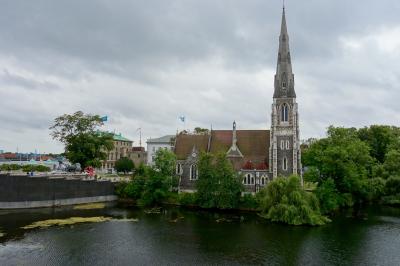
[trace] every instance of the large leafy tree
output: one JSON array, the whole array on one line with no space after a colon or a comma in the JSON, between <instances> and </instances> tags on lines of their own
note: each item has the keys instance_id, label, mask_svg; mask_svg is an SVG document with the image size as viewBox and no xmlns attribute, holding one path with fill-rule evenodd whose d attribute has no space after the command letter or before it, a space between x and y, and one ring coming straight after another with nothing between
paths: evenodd
<instances>
[{"instance_id":1,"label":"large leafy tree","mask_svg":"<svg viewBox=\"0 0 400 266\"><path fill-rule=\"evenodd\" d=\"M106 133L99 133L99 129L103 124L102 119L97 115L85 114L80 111L71 114L65 114L56 118L53 124L50 128L52 137L65 145L65 154L69 161L73 163L80 163L83 168L89 166L100 167L102 162L106 157L108 151L113 149L113 138L112 134Z\"/></svg>"},{"instance_id":2,"label":"large leafy tree","mask_svg":"<svg viewBox=\"0 0 400 266\"><path fill-rule=\"evenodd\" d=\"M213 166L213 156L209 153L201 153L199 159L198 165L199 177L198 181L196 182L197 194L197 198L199 203L201 207L206 208L214 208L217 204L216 193L218 185L218 181L215 173L215 169Z\"/></svg>"},{"instance_id":3,"label":"large leafy tree","mask_svg":"<svg viewBox=\"0 0 400 266\"><path fill-rule=\"evenodd\" d=\"M212 208L229 209L236 208L239 204L241 193L243 189L241 182L241 178L236 174L231 163L226 157L225 153L221 153L214 156L208 153L201 153L198 165L199 167L199 179L196 184L197 192L197 200L201 207L206 208Z\"/></svg>"},{"instance_id":4,"label":"large leafy tree","mask_svg":"<svg viewBox=\"0 0 400 266\"><path fill-rule=\"evenodd\" d=\"M176 155L171 151L167 149L160 149L156 152L155 161L155 169L157 169L162 175L170 177L175 175L176 159Z\"/></svg>"},{"instance_id":5,"label":"large leafy tree","mask_svg":"<svg viewBox=\"0 0 400 266\"><path fill-rule=\"evenodd\" d=\"M126 157L123 157L119 159L115 162L115 168L117 172L123 172L125 173L133 171L135 167L134 162L130 159Z\"/></svg>"},{"instance_id":6,"label":"large leafy tree","mask_svg":"<svg viewBox=\"0 0 400 266\"><path fill-rule=\"evenodd\" d=\"M327 137L313 142L309 146L303 153L303 165L305 165L307 170L304 176L305 180L320 183L316 192L321 202L323 212L329 212L336 209L340 206L357 204L356 207L366 201L377 201L384 195L385 180L383 179L392 176L400 175L400 129L396 127L375 125L370 127L366 127L358 130L354 128L345 128L329 127Z\"/></svg>"}]
</instances>

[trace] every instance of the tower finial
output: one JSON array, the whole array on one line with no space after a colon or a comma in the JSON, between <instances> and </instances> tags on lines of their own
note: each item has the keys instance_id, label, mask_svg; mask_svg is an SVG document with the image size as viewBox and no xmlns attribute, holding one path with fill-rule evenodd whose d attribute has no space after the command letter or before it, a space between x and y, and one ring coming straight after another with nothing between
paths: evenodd
<instances>
[{"instance_id":1,"label":"tower finial","mask_svg":"<svg viewBox=\"0 0 400 266\"><path fill-rule=\"evenodd\" d=\"M285 10L285 0L283 0L283 10Z\"/></svg>"}]
</instances>

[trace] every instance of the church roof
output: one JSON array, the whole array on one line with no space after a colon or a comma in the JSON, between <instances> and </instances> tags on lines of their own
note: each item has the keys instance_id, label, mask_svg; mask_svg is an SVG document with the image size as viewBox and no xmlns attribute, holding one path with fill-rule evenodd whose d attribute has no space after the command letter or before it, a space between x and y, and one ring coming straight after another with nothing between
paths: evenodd
<instances>
[{"instance_id":1,"label":"church roof","mask_svg":"<svg viewBox=\"0 0 400 266\"><path fill-rule=\"evenodd\" d=\"M270 135L269 130L236 130L237 138L237 145L243 157L230 158L236 170L243 169L243 166L248 162L252 162L255 166L267 164L269 156L269 147L270 143L269 139ZM207 151L214 154L221 152L228 152L232 144L233 130L212 130L211 134L199 135L181 134L177 136L175 150L176 155L178 160L184 160L189 156L193 149L193 147L200 151Z\"/></svg>"},{"instance_id":2,"label":"church roof","mask_svg":"<svg viewBox=\"0 0 400 266\"><path fill-rule=\"evenodd\" d=\"M175 153L177 157L178 160L183 160L187 158L191 153L193 149L194 146L198 151L205 152L206 152L208 148L209 136L208 134L195 135L193 134L179 134L177 137L175 147Z\"/></svg>"}]
</instances>

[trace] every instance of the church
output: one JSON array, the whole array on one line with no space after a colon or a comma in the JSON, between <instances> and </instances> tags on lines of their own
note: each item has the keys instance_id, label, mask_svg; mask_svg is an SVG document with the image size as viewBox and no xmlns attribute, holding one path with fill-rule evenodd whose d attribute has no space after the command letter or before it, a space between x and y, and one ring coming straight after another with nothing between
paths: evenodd
<instances>
[{"instance_id":1,"label":"church","mask_svg":"<svg viewBox=\"0 0 400 266\"><path fill-rule=\"evenodd\" d=\"M273 101L271 111L271 130L237 130L235 121L231 130L213 130L200 134L189 134L181 133L176 136L174 148L177 159L176 172L179 177L179 191L184 192L190 192L195 190L195 185L198 178L197 162L201 152L207 152L211 153L226 152L227 158L231 161L234 168L243 178L243 184L247 193L256 193L270 181L279 176L288 176L293 174L302 175L299 131L298 108L294 85L294 75L292 71L292 64L289 46L289 39L285 15L285 8L283 8L276 73L274 80L274 86Z\"/></svg>"}]
</instances>

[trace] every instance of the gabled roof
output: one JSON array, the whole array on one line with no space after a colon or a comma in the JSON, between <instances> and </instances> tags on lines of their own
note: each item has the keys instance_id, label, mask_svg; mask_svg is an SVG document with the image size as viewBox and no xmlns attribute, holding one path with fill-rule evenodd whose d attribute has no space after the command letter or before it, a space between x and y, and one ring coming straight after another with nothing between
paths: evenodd
<instances>
[{"instance_id":1,"label":"gabled roof","mask_svg":"<svg viewBox=\"0 0 400 266\"><path fill-rule=\"evenodd\" d=\"M270 134L269 130L237 130L237 146L240 150L243 156L243 157L230 158L236 170L240 170L250 160L255 166L262 165L268 165L269 151L270 139L269 141ZM215 154L221 152L228 152L232 144L232 138L233 134L232 130L213 130L211 134L203 135L196 135L182 134L177 136L175 150L178 160L185 160L190 154L194 146L200 151L207 151Z\"/></svg>"},{"instance_id":2,"label":"gabled roof","mask_svg":"<svg viewBox=\"0 0 400 266\"><path fill-rule=\"evenodd\" d=\"M164 136L159 138L149 139L148 138L147 143L163 143L168 144L172 142L173 141L172 139L176 136L174 135L166 135Z\"/></svg>"},{"instance_id":3,"label":"gabled roof","mask_svg":"<svg viewBox=\"0 0 400 266\"><path fill-rule=\"evenodd\" d=\"M191 153L193 150L193 146L198 151L203 152L207 151L209 136L208 134L195 135L183 134L179 134L177 137L175 147L175 153L177 157L178 160L183 160L187 158Z\"/></svg>"}]
</instances>

